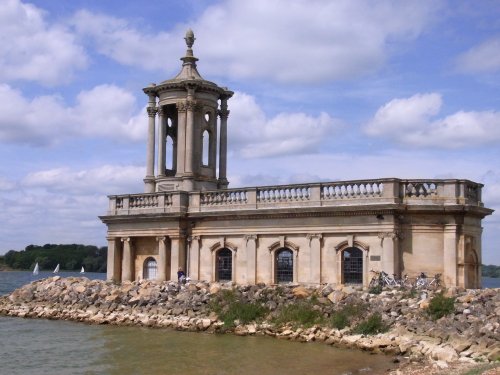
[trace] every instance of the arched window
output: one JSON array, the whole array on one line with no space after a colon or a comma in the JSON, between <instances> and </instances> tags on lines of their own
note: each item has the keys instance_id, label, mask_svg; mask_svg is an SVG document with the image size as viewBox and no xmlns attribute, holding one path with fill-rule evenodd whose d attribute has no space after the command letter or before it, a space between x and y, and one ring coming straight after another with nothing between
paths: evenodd
<instances>
[{"instance_id":1,"label":"arched window","mask_svg":"<svg viewBox=\"0 0 500 375\"><path fill-rule=\"evenodd\" d=\"M143 278L147 280L153 280L157 278L157 263L155 259L150 257L145 260L143 268Z\"/></svg>"},{"instance_id":2,"label":"arched window","mask_svg":"<svg viewBox=\"0 0 500 375\"><path fill-rule=\"evenodd\" d=\"M363 284L363 251L355 247L350 247L343 250L342 255L343 284Z\"/></svg>"},{"instance_id":3,"label":"arched window","mask_svg":"<svg viewBox=\"0 0 500 375\"><path fill-rule=\"evenodd\" d=\"M166 169L169 170L173 170L174 168L174 162L173 164L175 150L174 149L174 143L172 138L169 134L166 138Z\"/></svg>"},{"instance_id":4,"label":"arched window","mask_svg":"<svg viewBox=\"0 0 500 375\"><path fill-rule=\"evenodd\" d=\"M217 281L232 281L232 252L229 248L224 248L216 252L216 269Z\"/></svg>"},{"instance_id":5,"label":"arched window","mask_svg":"<svg viewBox=\"0 0 500 375\"><path fill-rule=\"evenodd\" d=\"M284 283L293 282L293 251L287 248L283 248L275 251L275 267L276 283Z\"/></svg>"},{"instance_id":6,"label":"arched window","mask_svg":"<svg viewBox=\"0 0 500 375\"><path fill-rule=\"evenodd\" d=\"M202 163L205 167L209 165L209 152L210 138L210 134L207 129L203 132L202 147L203 147L202 154Z\"/></svg>"}]
</instances>

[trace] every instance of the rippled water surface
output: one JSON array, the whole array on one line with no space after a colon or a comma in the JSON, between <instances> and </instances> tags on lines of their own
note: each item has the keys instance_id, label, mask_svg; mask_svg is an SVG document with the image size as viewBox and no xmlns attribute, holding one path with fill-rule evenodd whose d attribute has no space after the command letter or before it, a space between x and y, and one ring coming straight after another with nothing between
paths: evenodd
<instances>
[{"instance_id":1,"label":"rippled water surface","mask_svg":"<svg viewBox=\"0 0 500 375\"><path fill-rule=\"evenodd\" d=\"M0 374L17 375L42 374L183 374L201 375L206 374L252 374L267 375L287 374L291 375L306 374L352 374L381 373L392 366L388 357L349 350L339 349L319 344L303 344L264 337L239 337L231 335L218 335L132 327L96 326L68 322L0 317L0 329L2 342Z\"/></svg>"}]
</instances>

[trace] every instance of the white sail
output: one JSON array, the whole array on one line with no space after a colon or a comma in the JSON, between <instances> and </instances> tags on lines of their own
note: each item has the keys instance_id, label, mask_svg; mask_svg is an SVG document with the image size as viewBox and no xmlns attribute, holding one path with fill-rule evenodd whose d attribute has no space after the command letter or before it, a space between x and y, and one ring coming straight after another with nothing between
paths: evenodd
<instances>
[{"instance_id":1,"label":"white sail","mask_svg":"<svg viewBox=\"0 0 500 375\"><path fill-rule=\"evenodd\" d=\"M60 268L60 266L58 263L56 267L53 272L54 273L58 273Z\"/></svg>"},{"instance_id":2,"label":"white sail","mask_svg":"<svg viewBox=\"0 0 500 375\"><path fill-rule=\"evenodd\" d=\"M84 267L82 266L80 273L83 273L81 274L85 273Z\"/></svg>"},{"instance_id":3,"label":"white sail","mask_svg":"<svg viewBox=\"0 0 500 375\"><path fill-rule=\"evenodd\" d=\"M39 266L38 261L35 265L33 272L33 275L38 275L39 273Z\"/></svg>"}]
</instances>

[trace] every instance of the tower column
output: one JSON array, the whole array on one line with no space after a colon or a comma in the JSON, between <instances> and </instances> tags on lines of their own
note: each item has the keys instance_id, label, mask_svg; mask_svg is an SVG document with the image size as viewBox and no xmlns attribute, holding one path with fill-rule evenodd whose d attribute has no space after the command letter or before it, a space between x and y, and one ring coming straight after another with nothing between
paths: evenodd
<instances>
[{"instance_id":1,"label":"tower column","mask_svg":"<svg viewBox=\"0 0 500 375\"><path fill-rule=\"evenodd\" d=\"M227 174L227 119L230 111L227 108L227 97L222 97L221 102L221 107L218 113L220 120L220 134L219 157L219 188L227 188L228 184L227 177L226 172Z\"/></svg>"},{"instance_id":2,"label":"tower column","mask_svg":"<svg viewBox=\"0 0 500 375\"><path fill-rule=\"evenodd\" d=\"M185 155L186 133L186 118L187 106L185 101L180 101L176 104L178 116L177 136L177 140L175 143L175 152L176 156L175 160L176 170L176 176L180 177L184 174L185 170Z\"/></svg>"},{"instance_id":3,"label":"tower column","mask_svg":"<svg viewBox=\"0 0 500 375\"><path fill-rule=\"evenodd\" d=\"M196 101L194 99L194 93L195 89L193 85L189 85L187 89L188 93L186 103L186 132L185 155L185 172L188 176L193 174L193 163L194 141L194 113L196 105Z\"/></svg>"},{"instance_id":4,"label":"tower column","mask_svg":"<svg viewBox=\"0 0 500 375\"><path fill-rule=\"evenodd\" d=\"M158 120L159 124L158 131L158 176L165 176L166 160L166 121L164 111L161 105L158 109Z\"/></svg>"},{"instance_id":5,"label":"tower column","mask_svg":"<svg viewBox=\"0 0 500 375\"><path fill-rule=\"evenodd\" d=\"M155 157L155 119L157 111L154 100L154 96L150 96L150 100L149 105L147 108L148 116L148 130L147 151L147 155L146 176L144 180L145 184L145 193L151 193L155 191L154 167Z\"/></svg>"}]
</instances>

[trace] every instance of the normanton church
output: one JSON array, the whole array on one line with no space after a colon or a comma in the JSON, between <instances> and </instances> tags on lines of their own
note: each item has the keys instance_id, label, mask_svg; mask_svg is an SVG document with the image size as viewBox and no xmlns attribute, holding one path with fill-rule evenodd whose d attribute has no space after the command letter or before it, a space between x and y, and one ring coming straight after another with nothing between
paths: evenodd
<instances>
[{"instance_id":1,"label":"normanton church","mask_svg":"<svg viewBox=\"0 0 500 375\"><path fill-rule=\"evenodd\" d=\"M494 211L484 207L480 197L483 185L464 179L409 179L389 178L347 181L315 182L300 184L230 188L226 175L228 138L229 102L234 92L207 80L200 75L192 48L196 38L190 29L185 38L187 49L179 75L143 89L148 98L147 161L143 192L110 196L107 214L99 218L107 225L108 255L107 278L118 282L147 279L177 280L177 272L181 267L192 280L231 281L239 284L276 283L318 284L323 283L369 285L370 270L382 270L390 274L415 276L422 272L432 275L440 273L445 286L481 287L481 220Z\"/></svg>"}]
</instances>

